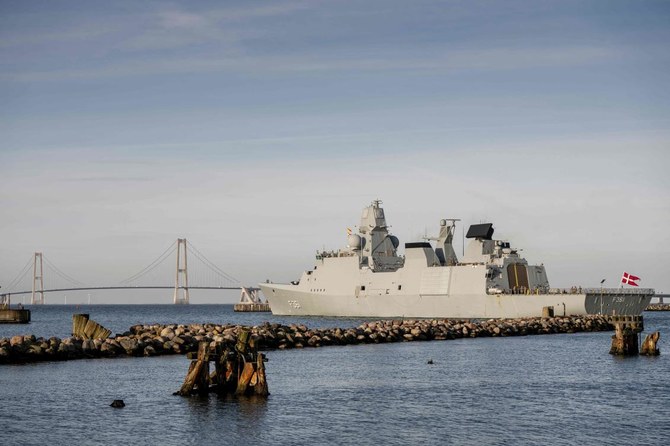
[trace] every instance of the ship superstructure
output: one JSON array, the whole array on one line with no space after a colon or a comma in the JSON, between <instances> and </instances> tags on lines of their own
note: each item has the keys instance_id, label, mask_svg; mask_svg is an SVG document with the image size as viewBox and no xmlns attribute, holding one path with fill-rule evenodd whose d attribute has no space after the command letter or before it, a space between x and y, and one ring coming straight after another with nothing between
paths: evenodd
<instances>
[{"instance_id":1,"label":"ship superstructure","mask_svg":"<svg viewBox=\"0 0 670 446\"><path fill-rule=\"evenodd\" d=\"M460 260L453 247L456 219L441 219L438 236L421 241L406 243L404 256L398 253L399 240L389 232L384 211L378 199L363 210L357 234L349 233L346 246L338 251L318 251L314 268L303 273L300 279L289 284L264 283L260 286L274 314L316 315L369 317L507 318L540 316L549 312L557 315L604 314L640 314L648 304L655 291L648 289L551 289L544 265L530 265L508 241L493 239L494 228L491 223L471 225L466 236L469 242Z\"/></svg>"}]
</instances>

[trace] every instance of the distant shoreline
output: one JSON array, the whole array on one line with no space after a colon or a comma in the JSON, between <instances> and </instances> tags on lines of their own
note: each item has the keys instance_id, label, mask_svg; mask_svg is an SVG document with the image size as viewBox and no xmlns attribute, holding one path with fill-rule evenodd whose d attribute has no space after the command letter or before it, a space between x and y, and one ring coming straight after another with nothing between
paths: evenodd
<instances>
[{"instance_id":1,"label":"distant shoreline","mask_svg":"<svg viewBox=\"0 0 670 446\"><path fill-rule=\"evenodd\" d=\"M647 311L670 311L670 304L666 304L654 303L656 304L651 304L644 310Z\"/></svg>"}]
</instances>

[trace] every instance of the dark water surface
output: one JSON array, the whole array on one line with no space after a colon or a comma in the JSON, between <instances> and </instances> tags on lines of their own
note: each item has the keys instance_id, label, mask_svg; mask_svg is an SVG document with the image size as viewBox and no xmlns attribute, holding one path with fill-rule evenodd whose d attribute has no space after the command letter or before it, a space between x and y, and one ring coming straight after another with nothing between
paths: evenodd
<instances>
[{"instance_id":1,"label":"dark water surface","mask_svg":"<svg viewBox=\"0 0 670 446\"><path fill-rule=\"evenodd\" d=\"M182 383L190 362L183 357L100 359L0 367L0 396L1 444L41 445L46 444L263 444L294 445L329 444L636 444L670 445L670 349L664 347L670 334L670 313L645 313L645 331L661 330L660 357L615 358L608 354L611 332L333 347L268 352L267 372L271 395L267 400L223 399L215 396L183 398L171 395ZM86 312L94 319L118 333L139 322L224 322L255 324L267 320L289 323L297 320L315 327L358 325L358 320L330 318L275 318L268 314L239 314L222 305L160 306L93 306L89 312L54 306L33 311L33 323L28 326L2 326L0 336L30 332L44 336L69 334L72 312ZM123 399L127 406L121 410L108 407L113 399Z\"/></svg>"},{"instance_id":2,"label":"dark water surface","mask_svg":"<svg viewBox=\"0 0 670 446\"><path fill-rule=\"evenodd\" d=\"M257 325L267 321L285 324L302 323L315 328L340 327L355 327L367 319L327 317L296 317L274 316L271 312L247 313L235 313L232 304L177 305L166 304L161 305L28 305L24 308L31 309L31 323L24 325L18 324L6 325L0 324L0 337L9 337L20 334L33 334L39 337L47 337L56 336L61 338L71 336L72 328L72 314L85 313L98 323L111 330L113 334L122 333L137 324L158 324L225 323L248 325Z\"/></svg>"}]
</instances>

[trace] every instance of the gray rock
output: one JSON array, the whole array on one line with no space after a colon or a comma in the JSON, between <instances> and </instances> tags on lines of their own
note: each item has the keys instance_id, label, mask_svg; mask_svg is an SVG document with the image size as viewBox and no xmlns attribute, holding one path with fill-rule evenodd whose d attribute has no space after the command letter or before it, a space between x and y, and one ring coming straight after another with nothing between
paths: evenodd
<instances>
[{"instance_id":1,"label":"gray rock","mask_svg":"<svg viewBox=\"0 0 670 446\"><path fill-rule=\"evenodd\" d=\"M157 354L156 350L153 346L149 345L145 347L143 352L144 356L156 356Z\"/></svg>"}]
</instances>

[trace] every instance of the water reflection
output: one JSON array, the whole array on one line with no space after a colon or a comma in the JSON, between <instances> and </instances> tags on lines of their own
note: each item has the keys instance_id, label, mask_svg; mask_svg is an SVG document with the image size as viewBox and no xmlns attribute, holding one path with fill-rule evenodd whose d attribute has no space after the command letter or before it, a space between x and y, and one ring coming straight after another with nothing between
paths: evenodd
<instances>
[{"instance_id":1,"label":"water reflection","mask_svg":"<svg viewBox=\"0 0 670 446\"><path fill-rule=\"evenodd\" d=\"M268 409L268 398L253 395L239 397L232 395L218 395L214 393L205 396L195 395L188 397L175 397L183 401L184 421L192 426L199 426L201 430L207 426L219 426L220 431L225 432L226 438L254 438L259 436L259 426L263 426L267 423L265 419Z\"/></svg>"}]
</instances>

